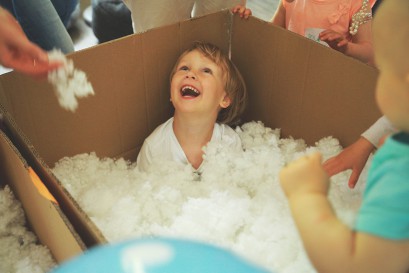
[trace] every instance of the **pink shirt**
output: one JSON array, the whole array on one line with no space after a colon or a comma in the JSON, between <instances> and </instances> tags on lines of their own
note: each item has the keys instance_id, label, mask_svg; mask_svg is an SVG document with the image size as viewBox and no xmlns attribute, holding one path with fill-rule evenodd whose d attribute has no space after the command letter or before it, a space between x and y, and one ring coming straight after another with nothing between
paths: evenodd
<instances>
[{"instance_id":1,"label":"pink shirt","mask_svg":"<svg viewBox=\"0 0 409 273\"><path fill-rule=\"evenodd\" d=\"M360 10L363 0L294 0L291 2L287 2L286 0L282 0L286 13L286 29L297 33L303 36L309 36L309 32L314 32L315 31L310 29L319 29L318 33L325 29L331 29L339 33L344 34L347 39L350 40L351 36L349 32L350 23L353 15ZM376 0L369 0L369 6L372 7Z\"/></svg>"}]
</instances>

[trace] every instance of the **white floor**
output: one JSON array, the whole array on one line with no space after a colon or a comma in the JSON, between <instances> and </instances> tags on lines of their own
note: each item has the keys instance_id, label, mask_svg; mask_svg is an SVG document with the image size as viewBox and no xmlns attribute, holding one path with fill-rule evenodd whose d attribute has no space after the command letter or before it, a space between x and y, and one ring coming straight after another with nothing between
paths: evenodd
<instances>
[{"instance_id":1,"label":"white floor","mask_svg":"<svg viewBox=\"0 0 409 273\"><path fill-rule=\"evenodd\" d=\"M91 27L85 23L84 19L83 18L79 18L72 28L69 31L70 35L72 38L74 43L74 47L75 51L76 51L90 47L98 44L98 41L93 32Z\"/></svg>"},{"instance_id":2,"label":"white floor","mask_svg":"<svg viewBox=\"0 0 409 273\"><path fill-rule=\"evenodd\" d=\"M69 32L73 40L74 44L75 51L87 48L98 44L98 40L94 35L91 27L86 24L82 15L78 19L70 29ZM263 20L269 21L272 17L275 11L278 4L279 0L247 0L247 5L252 11L253 15ZM0 75L10 71L10 69L5 68L0 65ZM86 8L83 12L87 12Z\"/></svg>"}]
</instances>

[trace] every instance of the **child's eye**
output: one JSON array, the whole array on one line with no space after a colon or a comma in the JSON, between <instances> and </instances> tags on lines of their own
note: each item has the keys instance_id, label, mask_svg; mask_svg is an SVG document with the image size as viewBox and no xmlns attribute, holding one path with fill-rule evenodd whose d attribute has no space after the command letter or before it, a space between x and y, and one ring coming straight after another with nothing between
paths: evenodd
<instances>
[{"instance_id":1,"label":"child's eye","mask_svg":"<svg viewBox=\"0 0 409 273\"><path fill-rule=\"evenodd\" d=\"M212 74L212 70L209 68L205 68L204 67L203 72L207 73Z\"/></svg>"},{"instance_id":2,"label":"child's eye","mask_svg":"<svg viewBox=\"0 0 409 273\"><path fill-rule=\"evenodd\" d=\"M182 66L178 69L181 70L183 70L186 71L190 69L186 66Z\"/></svg>"}]
</instances>

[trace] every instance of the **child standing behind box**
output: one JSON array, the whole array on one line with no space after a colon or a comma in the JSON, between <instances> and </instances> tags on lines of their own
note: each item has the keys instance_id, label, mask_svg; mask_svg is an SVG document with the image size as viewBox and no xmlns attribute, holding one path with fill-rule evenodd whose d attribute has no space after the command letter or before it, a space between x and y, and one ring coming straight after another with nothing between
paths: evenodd
<instances>
[{"instance_id":1,"label":"child standing behind box","mask_svg":"<svg viewBox=\"0 0 409 273\"><path fill-rule=\"evenodd\" d=\"M242 150L241 141L237 133L227 125L235 122L243 111L245 106L247 94L245 84L241 75L237 68L221 50L212 44L196 42L180 56L171 73L171 80L170 93L172 103L175 109L174 116L156 129L145 141L138 156L137 165L140 170L146 171L153 162L167 160L178 162L183 165L191 164L194 169L199 169L203 161L203 147L210 142L220 142L223 146L232 148L237 151Z\"/></svg>"},{"instance_id":2,"label":"child standing behind box","mask_svg":"<svg viewBox=\"0 0 409 273\"><path fill-rule=\"evenodd\" d=\"M376 99L381 110L394 126L402 131L389 137L375 155L369 174L362 204L353 230L338 220L327 198L329 180L321 164L321 157L318 153L304 157L290 164L281 171L280 175L282 187L288 198L292 213L308 254L318 272L378 273L403 273L409 271L409 186L409 63L407 56L407 46L409 42L409 0L387 0L381 4L374 22L374 33L375 55L380 72L376 92Z\"/></svg>"},{"instance_id":3,"label":"child standing behind box","mask_svg":"<svg viewBox=\"0 0 409 273\"><path fill-rule=\"evenodd\" d=\"M245 5L247 0L148 0L122 0L131 12L133 28L135 33L139 33L150 29L170 24L189 19L192 17L196 17L219 11L223 9L230 8L238 4Z\"/></svg>"},{"instance_id":4,"label":"child standing behind box","mask_svg":"<svg viewBox=\"0 0 409 273\"><path fill-rule=\"evenodd\" d=\"M347 55L355 58L369 64L373 64L373 56L371 22L372 17L371 8L376 0L281 0L272 20L272 23L319 42L324 42L332 48ZM232 9L234 13L238 13L243 17L247 18L251 14L251 10L239 5Z\"/></svg>"}]
</instances>

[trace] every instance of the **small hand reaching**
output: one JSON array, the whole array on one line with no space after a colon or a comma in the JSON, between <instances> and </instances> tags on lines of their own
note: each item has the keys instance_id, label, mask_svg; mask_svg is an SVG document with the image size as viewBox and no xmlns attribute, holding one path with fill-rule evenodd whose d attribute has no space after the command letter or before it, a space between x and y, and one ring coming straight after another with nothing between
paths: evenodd
<instances>
[{"instance_id":1,"label":"small hand reaching","mask_svg":"<svg viewBox=\"0 0 409 273\"><path fill-rule=\"evenodd\" d=\"M240 5L236 5L232 10L232 11L235 15L237 13L242 18L247 19L252 15L252 11L244 6Z\"/></svg>"},{"instance_id":2,"label":"small hand reaching","mask_svg":"<svg viewBox=\"0 0 409 273\"><path fill-rule=\"evenodd\" d=\"M330 29L329 29L322 31L319 35L320 40L327 43L330 47L342 53L345 53L347 49L348 41L343 35Z\"/></svg>"}]
</instances>

